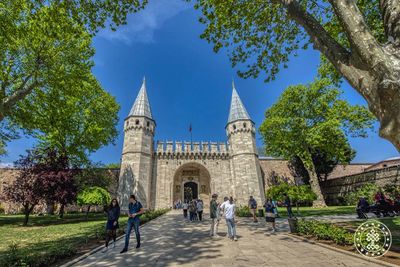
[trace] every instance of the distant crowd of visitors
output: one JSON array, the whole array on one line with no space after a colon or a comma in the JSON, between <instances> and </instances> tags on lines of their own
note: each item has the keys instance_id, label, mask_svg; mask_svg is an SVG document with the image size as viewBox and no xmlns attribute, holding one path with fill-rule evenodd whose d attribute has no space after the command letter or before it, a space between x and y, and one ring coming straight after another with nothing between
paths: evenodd
<instances>
[{"instance_id":1,"label":"distant crowd of visitors","mask_svg":"<svg viewBox=\"0 0 400 267\"><path fill-rule=\"evenodd\" d=\"M374 213L378 217L384 216L383 217L400 215L400 194L393 199L388 198L382 191L378 191L373 198L375 203L371 204L368 201L366 197L360 197L357 206L357 214L360 219L364 219L368 218L368 212Z\"/></svg>"},{"instance_id":2,"label":"distant crowd of visitors","mask_svg":"<svg viewBox=\"0 0 400 267\"><path fill-rule=\"evenodd\" d=\"M178 200L175 205L175 209L178 209L182 208L183 210L183 214L185 219L187 219L192 222L195 221L202 221L203 209L204 205L202 200L200 199L192 199L194 200L186 201L182 203L181 200ZM188 215L188 211L189 213L189 218Z\"/></svg>"}]
</instances>

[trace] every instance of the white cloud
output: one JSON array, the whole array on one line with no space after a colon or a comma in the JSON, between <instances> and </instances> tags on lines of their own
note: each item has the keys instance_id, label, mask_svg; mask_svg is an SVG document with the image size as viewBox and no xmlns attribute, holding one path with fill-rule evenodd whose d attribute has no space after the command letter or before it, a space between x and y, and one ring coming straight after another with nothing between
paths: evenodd
<instances>
[{"instance_id":1,"label":"white cloud","mask_svg":"<svg viewBox=\"0 0 400 267\"><path fill-rule=\"evenodd\" d=\"M182 0L150 0L148 5L142 10L137 13L131 14L128 16L127 25L118 26L117 31L113 31L108 28L101 31L97 36L110 40L123 42L126 44L130 44L135 42L146 43L150 43L154 42L154 32L161 27L169 19L175 16L181 12L191 7L191 5Z\"/></svg>"},{"instance_id":2,"label":"white cloud","mask_svg":"<svg viewBox=\"0 0 400 267\"><path fill-rule=\"evenodd\" d=\"M0 162L0 168L10 168L14 167L14 164L13 163L5 162Z\"/></svg>"}]
</instances>

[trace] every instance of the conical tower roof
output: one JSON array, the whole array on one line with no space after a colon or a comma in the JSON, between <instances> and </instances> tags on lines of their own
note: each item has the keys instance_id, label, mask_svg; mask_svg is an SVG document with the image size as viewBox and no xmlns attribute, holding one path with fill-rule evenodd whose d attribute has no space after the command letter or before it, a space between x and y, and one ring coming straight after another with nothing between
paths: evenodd
<instances>
[{"instance_id":1,"label":"conical tower roof","mask_svg":"<svg viewBox=\"0 0 400 267\"><path fill-rule=\"evenodd\" d=\"M136 99L134 103L128 116L139 116L148 118L152 120L153 120L151 109L148 98L146 88L145 78L144 77L143 82Z\"/></svg>"},{"instance_id":2,"label":"conical tower roof","mask_svg":"<svg viewBox=\"0 0 400 267\"><path fill-rule=\"evenodd\" d=\"M251 119L239 96L235 88L234 82L232 82L232 88L233 92L232 93L232 97L229 115L228 120L228 124L234 121L239 120L251 120Z\"/></svg>"}]
</instances>

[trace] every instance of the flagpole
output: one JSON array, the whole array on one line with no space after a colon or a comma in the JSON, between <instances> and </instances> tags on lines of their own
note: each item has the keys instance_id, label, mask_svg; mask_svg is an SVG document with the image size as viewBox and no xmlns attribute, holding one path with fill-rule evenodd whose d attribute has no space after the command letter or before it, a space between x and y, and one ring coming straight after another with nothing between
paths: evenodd
<instances>
[{"instance_id":1,"label":"flagpole","mask_svg":"<svg viewBox=\"0 0 400 267\"><path fill-rule=\"evenodd\" d=\"M190 134L191 146L192 144L192 124L190 123L189 128Z\"/></svg>"}]
</instances>

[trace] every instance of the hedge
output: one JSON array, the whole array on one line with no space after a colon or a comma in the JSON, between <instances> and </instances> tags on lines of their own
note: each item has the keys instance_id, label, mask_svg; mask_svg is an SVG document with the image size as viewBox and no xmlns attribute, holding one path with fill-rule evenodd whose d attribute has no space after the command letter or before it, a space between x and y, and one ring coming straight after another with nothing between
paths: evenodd
<instances>
[{"instance_id":1,"label":"hedge","mask_svg":"<svg viewBox=\"0 0 400 267\"><path fill-rule=\"evenodd\" d=\"M299 234L313 237L319 240L330 240L339 245L354 245L354 239L353 234L349 232L343 228L330 223L321 222L314 220L310 220L300 219L297 223L297 230Z\"/></svg>"}]
</instances>

